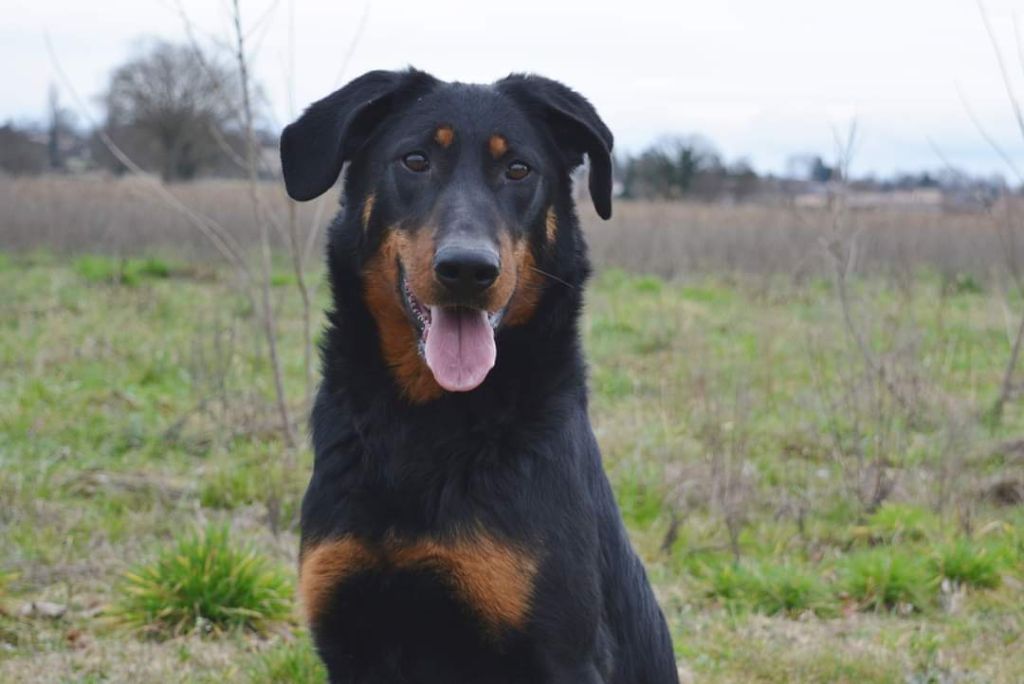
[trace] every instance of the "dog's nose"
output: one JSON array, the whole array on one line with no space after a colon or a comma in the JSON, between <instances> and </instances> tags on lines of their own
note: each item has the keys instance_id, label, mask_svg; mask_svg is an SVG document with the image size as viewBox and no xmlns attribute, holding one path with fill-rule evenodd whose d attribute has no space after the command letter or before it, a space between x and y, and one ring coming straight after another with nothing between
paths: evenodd
<instances>
[{"instance_id":1,"label":"dog's nose","mask_svg":"<svg viewBox=\"0 0 1024 684\"><path fill-rule=\"evenodd\" d=\"M442 284L456 297L469 297L481 293L494 283L500 272L500 258L496 251L486 248L451 245L443 247L435 253L434 266L436 278Z\"/></svg>"}]
</instances>

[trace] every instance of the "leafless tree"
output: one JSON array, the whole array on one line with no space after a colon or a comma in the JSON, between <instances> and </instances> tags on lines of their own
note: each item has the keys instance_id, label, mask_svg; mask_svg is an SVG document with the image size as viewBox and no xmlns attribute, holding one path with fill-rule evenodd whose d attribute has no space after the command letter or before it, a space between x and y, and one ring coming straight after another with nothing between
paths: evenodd
<instances>
[{"instance_id":1,"label":"leafless tree","mask_svg":"<svg viewBox=\"0 0 1024 684\"><path fill-rule=\"evenodd\" d=\"M741 560L740 536L750 520L754 502L755 486L752 475L752 466L749 460L749 421L748 402L745 390L737 387L732 395L731 402L721 402L719 391L699 392L701 421L698 433L708 468L709 504L724 525L734 563L738 565Z\"/></svg>"},{"instance_id":2,"label":"leafless tree","mask_svg":"<svg viewBox=\"0 0 1024 684\"><path fill-rule=\"evenodd\" d=\"M231 71L211 57L198 55L188 46L159 41L151 44L144 52L116 69L102 100L106 110L105 127L108 135L143 166L153 166L165 181L192 179L206 166L213 164L223 153L220 143L240 108L237 88L229 88L224 85L235 80Z\"/></svg>"}]
</instances>

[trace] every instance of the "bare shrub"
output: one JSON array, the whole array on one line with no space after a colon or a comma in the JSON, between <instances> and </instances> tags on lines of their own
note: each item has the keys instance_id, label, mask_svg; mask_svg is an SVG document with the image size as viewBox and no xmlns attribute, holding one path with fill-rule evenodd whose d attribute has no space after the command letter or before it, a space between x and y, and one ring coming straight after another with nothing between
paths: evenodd
<instances>
[{"instance_id":1,"label":"bare shrub","mask_svg":"<svg viewBox=\"0 0 1024 684\"><path fill-rule=\"evenodd\" d=\"M731 391L710 387L706 379L700 376L697 380L698 394L698 412L697 435L704 451L704 463L707 469L704 485L708 488L708 502L711 512L718 517L725 529L734 563L739 564L741 557L741 534L750 521L754 506L755 492L754 467L749 457L749 436L750 425L748 405L749 399L745 388L737 386Z\"/></svg>"},{"instance_id":2,"label":"bare shrub","mask_svg":"<svg viewBox=\"0 0 1024 684\"><path fill-rule=\"evenodd\" d=\"M836 365L834 359L820 349L810 348L812 374L821 428L831 448L831 456L842 472L842 482L847 494L856 500L864 514L873 511L889 497L896 484L896 460L906 447L907 437L898 404L879 375L864 372L856 367L852 370Z\"/></svg>"}]
</instances>

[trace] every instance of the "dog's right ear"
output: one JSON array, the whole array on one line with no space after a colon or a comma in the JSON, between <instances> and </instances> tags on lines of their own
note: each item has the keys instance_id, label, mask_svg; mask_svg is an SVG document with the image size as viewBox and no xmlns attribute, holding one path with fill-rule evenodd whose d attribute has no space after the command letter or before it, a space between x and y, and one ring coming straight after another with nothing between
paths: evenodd
<instances>
[{"instance_id":1,"label":"dog's right ear","mask_svg":"<svg viewBox=\"0 0 1024 684\"><path fill-rule=\"evenodd\" d=\"M428 90L438 82L429 74L411 68L404 71L371 71L357 78L335 92L309 106L299 119L286 127L281 135L280 148L283 174L288 195L298 201L310 200L326 192L337 180L344 163L352 158L372 134L374 128L399 102Z\"/></svg>"}]
</instances>

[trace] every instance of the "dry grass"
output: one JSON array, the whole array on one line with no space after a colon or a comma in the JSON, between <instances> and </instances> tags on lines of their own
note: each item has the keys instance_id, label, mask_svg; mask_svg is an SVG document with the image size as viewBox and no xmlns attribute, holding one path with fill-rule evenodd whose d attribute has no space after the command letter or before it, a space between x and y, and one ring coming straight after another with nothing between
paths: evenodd
<instances>
[{"instance_id":1,"label":"dry grass","mask_svg":"<svg viewBox=\"0 0 1024 684\"><path fill-rule=\"evenodd\" d=\"M128 255L157 250L169 250L189 261L218 258L210 244L182 215L170 208L137 178L90 175L66 177L0 177L0 250L25 251L42 248L60 253L90 252ZM188 207L220 224L243 245L256 249L259 239L259 229L254 223L249 191L245 181L224 179L168 185L168 189ZM298 220L304 234L314 222L324 225L336 207L337 193L329 193L318 200L301 206ZM283 185L269 182L260 185L263 202L281 217L287 212Z\"/></svg>"},{"instance_id":2,"label":"dry grass","mask_svg":"<svg viewBox=\"0 0 1024 684\"><path fill-rule=\"evenodd\" d=\"M596 264L670 277L714 273L792 276L797 279L822 273L821 243L830 220L828 210L745 205L729 206L674 202L621 202L611 222L600 221L588 205L580 207ZM215 257L208 243L185 219L153 195L138 178L80 177L0 178L0 249L22 251L43 248L64 253L93 252L123 254L170 250L189 260ZM853 211L849 218L850 230L858 234L857 272L897 276L925 267L949 276L965 274L986 278L994 264L1005 263L1005 247L995 228L1006 211L997 207L993 213L952 213L885 209ZM249 196L244 181L207 180L170 186L172 193L193 209L222 225L244 245L255 247L260 235L253 223ZM337 193L300 207L299 225L305 232L313 223L325 224L337 207ZM268 207L282 216L286 210L282 185L267 181L259 188ZM1018 261L1024 256L1024 245L1018 246Z\"/></svg>"},{"instance_id":3,"label":"dry grass","mask_svg":"<svg viewBox=\"0 0 1024 684\"><path fill-rule=\"evenodd\" d=\"M618 202L613 219L602 223L589 208L580 207L596 263L669 277L691 274L725 273L761 275L789 275L796 279L825 273L821 246L832 217L827 210L746 205L728 206L673 202L650 203ZM925 267L950 276L965 274L987 277L993 266L1004 262L1004 250L996 229L996 218L987 213L957 213L879 209L852 211L849 217L849 229L857 234L857 272L898 276ZM1005 210L996 208L996 217Z\"/></svg>"}]
</instances>

